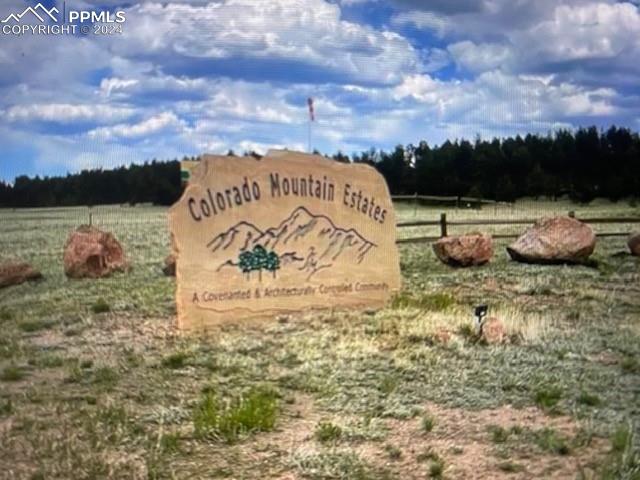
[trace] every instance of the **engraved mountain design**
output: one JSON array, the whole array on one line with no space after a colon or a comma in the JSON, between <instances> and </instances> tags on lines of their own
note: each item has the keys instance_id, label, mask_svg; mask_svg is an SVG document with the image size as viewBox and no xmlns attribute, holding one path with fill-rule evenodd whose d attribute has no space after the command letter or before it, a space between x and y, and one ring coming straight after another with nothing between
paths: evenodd
<instances>
[{"instance_id":1,"label":"engraved mountain design","mask_svg":"<svg viewBox=\"0 0 640 480\"><path fill-rule=\"evenodd\" d=\"M237 268L239 273L245 273L249 279L251 270L259 272L260 277L263 268L272 272L276 277L276 270L284 268L296 268L307 275L307 280L319 271L331 267L337 259L361 263L369 252L377 246L365 238L353 228L347 229L337 227L330 218L324 215L314 215L302 206L297 208L277 226L262 230L251 223L242 221L214 237L207 245L211 252L226 257L217 270L229 267Z\"/></svg>"}]
</instances>

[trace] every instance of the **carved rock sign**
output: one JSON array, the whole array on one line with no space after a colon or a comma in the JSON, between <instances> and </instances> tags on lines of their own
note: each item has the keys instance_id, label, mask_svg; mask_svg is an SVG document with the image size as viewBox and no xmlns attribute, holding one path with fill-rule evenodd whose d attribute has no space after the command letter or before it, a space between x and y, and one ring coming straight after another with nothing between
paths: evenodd
<instances>
[{"instance_id":1,"label":"carved rock sign","mask_svg":"<svg viewBox=\"0 0 640 480\"><path fill-rule=\"evenodd\" d=\"M204 156L199 166L193 170L190 182L182 197L170 210L170 223L177 255L177 301L179 326L186 329L198 329L224 322L298 312L319 308L362 308L381 307L400 286L399 260L395 239L395 215L385 180L371 166L342 164L319 156L283 151L271 151L260 160L249 157Z\"/></svg>"}]
</instances>

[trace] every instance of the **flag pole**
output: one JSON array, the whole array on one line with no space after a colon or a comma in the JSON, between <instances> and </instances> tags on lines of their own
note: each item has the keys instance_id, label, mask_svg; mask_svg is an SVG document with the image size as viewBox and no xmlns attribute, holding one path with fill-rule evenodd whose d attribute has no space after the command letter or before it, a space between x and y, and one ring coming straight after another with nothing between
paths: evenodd
<instances>
[{"instance_id":1,"label":"flag pole","mask_svg":"<svg viewBox=\"0 0 640 480\"><path fill-rule=\"evenodd\" d=\"M315 117L314 112L313 99L312 97L308 97L307 102L309 112L308 129L308 153L312 153L311 146L311 136L312 122L314 121Z\"/></svg>"}]
</instances>

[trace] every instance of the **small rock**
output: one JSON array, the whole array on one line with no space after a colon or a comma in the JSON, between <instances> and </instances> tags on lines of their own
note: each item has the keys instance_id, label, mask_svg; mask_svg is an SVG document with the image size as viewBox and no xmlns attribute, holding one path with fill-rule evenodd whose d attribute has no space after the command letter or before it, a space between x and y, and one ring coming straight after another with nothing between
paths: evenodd
<instances>
[{"instance_id":1,"label":"small rock","mask_svg":"<svg viewBox=\"0 0 640 480\"><path fill-rule=\"evenodd\" d=\"M162 270L165 276L176 276L176 258L175 254L172 253L167 256L164 261L164 266Z\"/></svg>"},{"instance_id":2,"label":"small rock","mask_svg":"<svg viewBox=\"0 0 640 480\"><path fill-rule=\"evenodd\" d=\"M507 338L506 330L502 322L498 319L494 317L488 317L483 323L481 333L481 337L486 343L491 344L500 344L505 342Z\"/></svg>"},{"instance_id":3,"label":"small rock","mask_svg":"<svg viewBox=\"0 0 640 480\"><path fill-rule=\"evenodd\" d=\"M636 232L636 233L631 234L629 238L627 243L632 255L636 256L640 256L640 232Z\"/></svg>"},{"instance_id":4,"label":"small rock","mask_svg":"<svg viewBox=\"0 0 640 480\"><path fill-rule=\"evenodd\" d=\"M118 271L126 271L129 267L122 246L111 233L102 231L94 227L88 226L81 226L70 234L65 245L63 258L65 274L71 278L96 278L108 276L112 273Z\"/></svg>"},{"instance_id":5,"label":"small rock","mask_svg":"<svg viewBox=\"0 0 640 480\"><path fill-rule=\"evenodd\" d=\"M447 329L443 328L439 328L435 333L434 336L434 340L438 343L444 345L446 345L451 341L452 335L451 331Z\"/></svg>"},{"instance_id":6,"label":"small rock","mask_svg":"<svg viewBox=\"0 0 640 480\"><path fill-rule=\"evenodd\" d=\"M574 218L565 216L540 219L506 249L513 260L526 263L554 264L559 263L581 263L588 259L595 249L596 239L594 232L588 225Z\"/></svg>"},{"instance_id":7,"label":"small rock","mask_svg":"<svg viewBox=\"0 0 640 480\"><path fill-rule=\"evenodd\" d=\"M500 290L500 286L498 282L495 278L487 278L484 283L484 289L492 291L496 291Z\"/></svg>"},{"instance_id":8,"label":"small rock","mask_svg":"<svg viewBox=\"0 0 640 480\"><path fill-rule=\"evenodd\" d=\"M42 278L42 274L36 270L29 264L25 262L14 262L9 261L0 263L0 288L19 284L33 280L38 280Z\"/></svg>"},{"instance_id":9,"label":"small rock","mask_svg":"<svg viewBox=\"0 0 640 480\"><path fill-rule=\"evenodd\" d=\"M459 236L450 236L441 238L433 243L432 247L437 257L444 263L453 266L462 267L482 265L490 261L493 255L493 249L492 236L478 233Z\"/></svg>"}]
</instances>

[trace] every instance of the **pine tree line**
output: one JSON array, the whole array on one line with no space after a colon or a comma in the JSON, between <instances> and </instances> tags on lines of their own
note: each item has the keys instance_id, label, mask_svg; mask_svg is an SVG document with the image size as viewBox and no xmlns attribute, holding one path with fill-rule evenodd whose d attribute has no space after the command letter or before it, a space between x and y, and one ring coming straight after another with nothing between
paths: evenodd
<instances>
[{"instance_id":1,"label":"pine tree line","mask_svg":"<svg viewBox=\"0 0 640 480\"><path fill-rule=\"evenodd\" d=\"M392 194L413 194L479 197L489 199L511 201L521 197L555 197L566 195L577 201L586 202L598 197L614 200L640 197L640 135L627 129L613 126L601 132L596 127L582 128L575 131L562 130L544 135L515 136L503 139L446 141L442 145L431 147L424 140L417 145L398 146L391 152L372 149L350 157L340 152L331 156L335 161L368 163L378 169L386 179ZM28 207L139 203L170 205L178 199L182 191L179 161L154 162L108 170L87 170L63 177L39 178L17 177L13 185L0 182L0 207ZM253 151L244 154L257 155Z\"/></svg>"}]
</instances>

